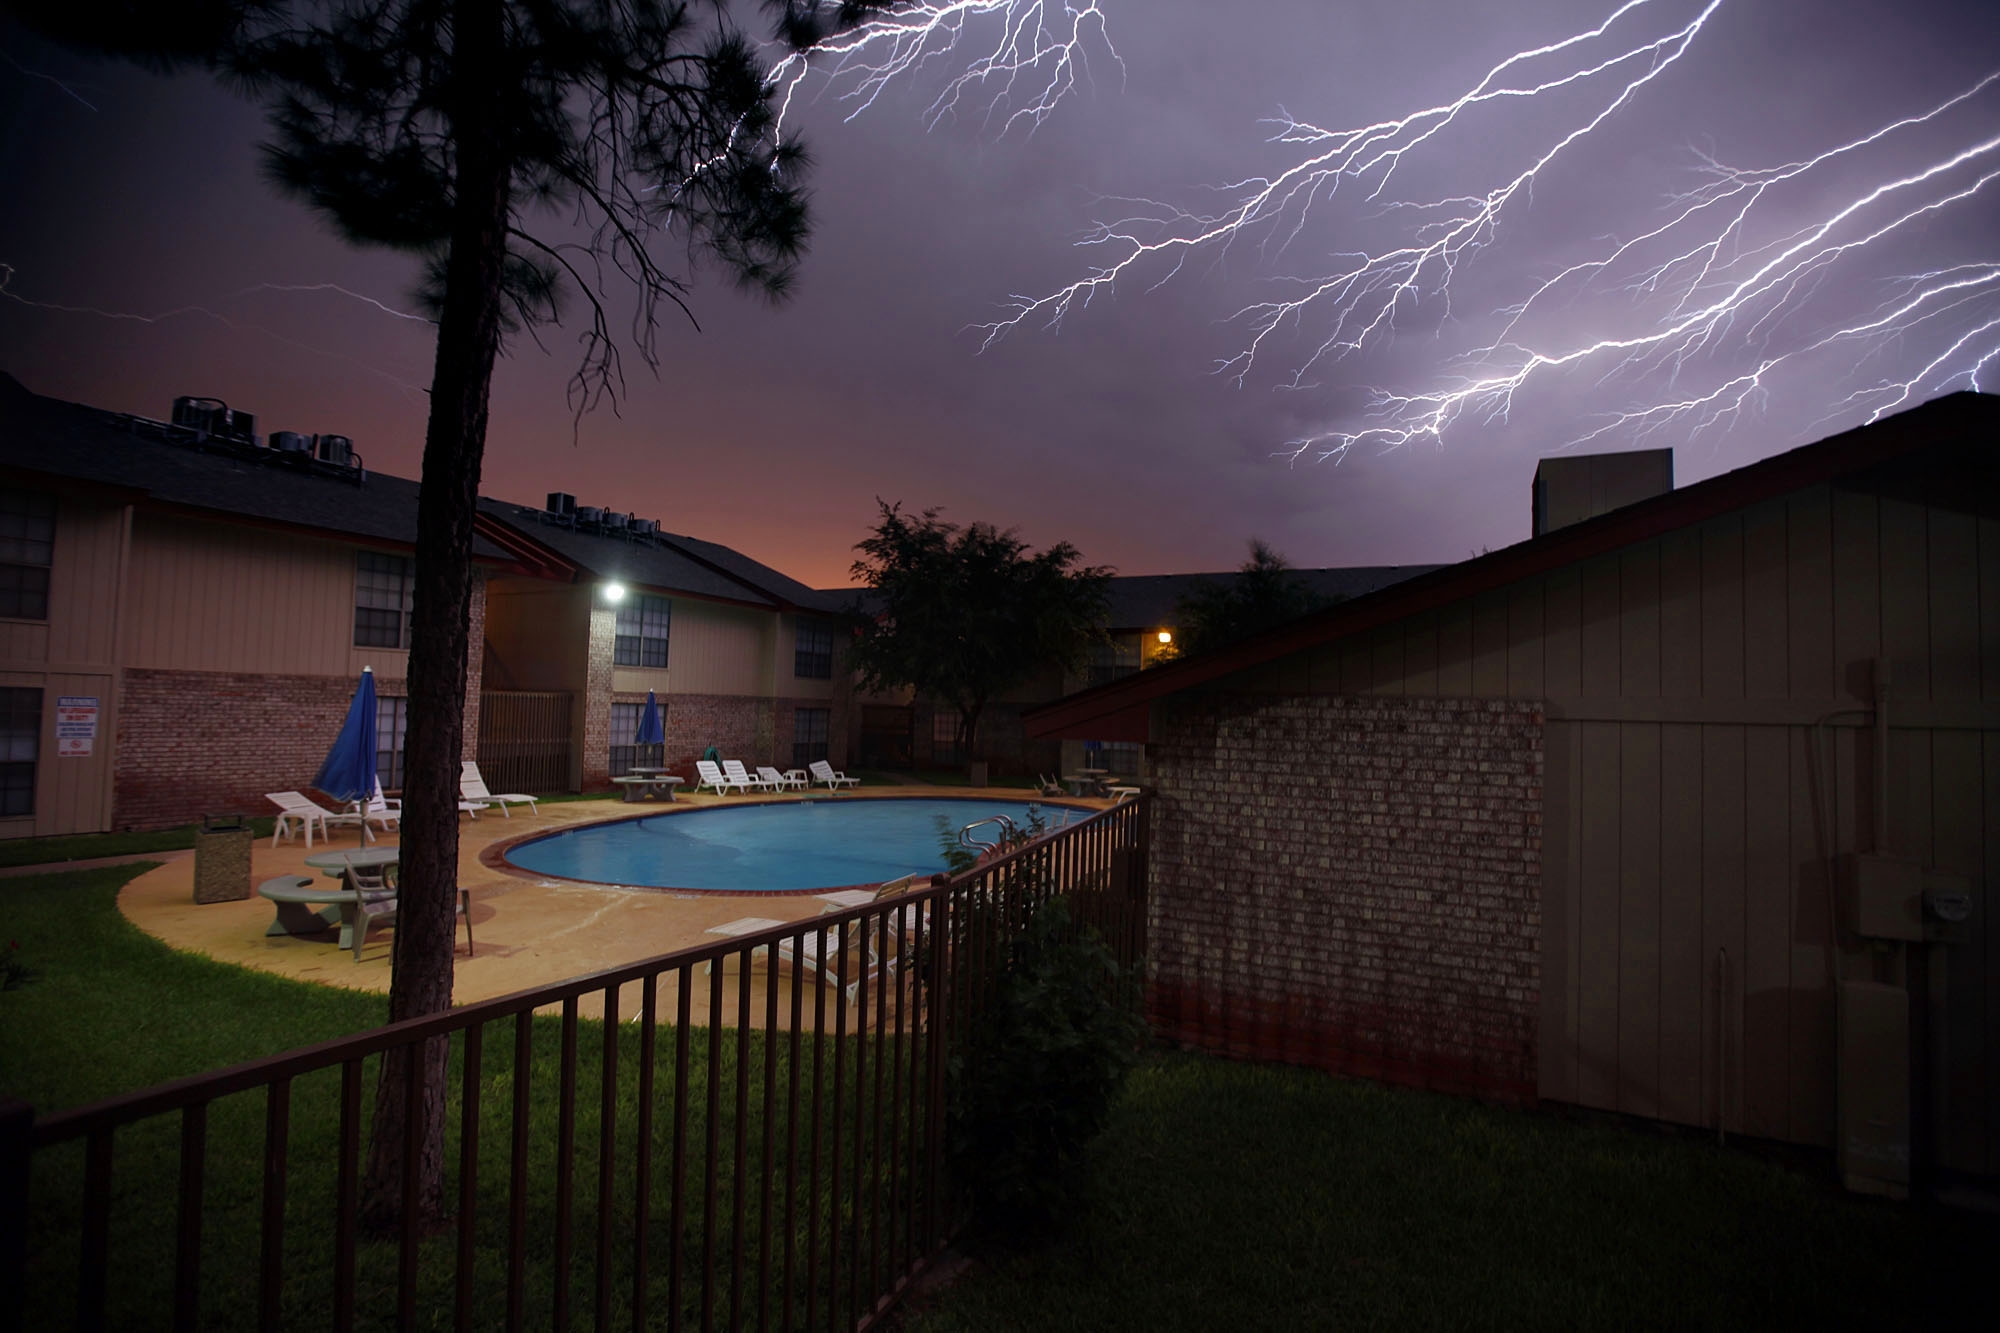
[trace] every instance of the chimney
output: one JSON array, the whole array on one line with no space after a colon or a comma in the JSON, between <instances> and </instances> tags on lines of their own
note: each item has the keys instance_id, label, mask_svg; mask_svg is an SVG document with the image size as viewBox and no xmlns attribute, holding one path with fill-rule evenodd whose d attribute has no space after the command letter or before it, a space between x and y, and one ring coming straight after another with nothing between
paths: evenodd
<instances>
[{"instance_id":1,"label":"chimney","mask_svg":"<svg viewBox=\"0 0 2000 1333\"><path fill-rule=\"evenodd\" d=\"M1532 536L1541 535L1673 490L1673 461L1671 448L1588 455L1569 455L1539 460L1532 489L1533 517Z\"/></svg>"}]
</instances>

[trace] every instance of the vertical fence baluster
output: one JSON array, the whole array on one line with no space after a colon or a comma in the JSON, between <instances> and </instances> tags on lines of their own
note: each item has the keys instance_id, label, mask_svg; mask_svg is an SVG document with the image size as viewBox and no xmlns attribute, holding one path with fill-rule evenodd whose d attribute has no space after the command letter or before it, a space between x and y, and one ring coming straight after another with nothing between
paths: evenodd
<instances>
[{"instance_id":1,"label":"vertical fence baluster","mask_svg":"<svg viewBox=\"0 0 2000 1333\"><path fill-rule=\"evenodd\" d=\"M806 1329L818 1328L819 1268L820 1164L824 1118L822 1096L822 1070L826 1036L825 1025L825 1003L826 989L822 975L815 989L810 1158L807 1221ZM815 937L816 949L812 956L819 962L818 972L823 974L829 938L827 928L821 924Z\"/></svg>"},{"instance_id":2,"label":"vertical fence baluster","mask_svg":"<svg viewBox=\"0 0 2000 1333\"><path fill-rule=\"evenodd\" d=\"M398 1328L415 1327L420 1228L419 1196L422 1176L423 1103L428 1041L398 1048L384 1055L390 1060L400 1053L405 1065L404 1085L401 1202L398 1214L398 1272L397 1295Z\"/></svg>"},{"instance_id":3,"label":"vertical fence baluster","mask_svg":"<svg viewBox=\"0 0 2000 1333\"><path fill-rule=\"evenodd\" d=\"M846 1016L845 988L847 980L849 926L844 922L836 931L835 1007L830 1147L828 1261L828 1316L837 1319L840 1306L840 1267L842 1232L841 1190L845 1116L844 1091Z\"/></svg>"},{"instance_id":4,"label":"vertical fence baluster","mask_svg":"<svg viewBox=\"0 0 2000 1333\"><path fill-rule=\"evenodd\" d=\"M109 1227L113 1153L112 1130L100 1127L89 1133L86 1150L85 1191L82 1224L78 1303L78 1328L93 1333L105 1327L105 1308L108 1273Z\"/></svg>"},{"instance_id":5,"label":"vertical fence baluster","mask_svg":"<svg viewBox=\"0 0 2000 1333\"><path fill-rule=\"evenodd\" d=\"M685 964L679 969L675 1037L675 1087L669 1232L669 1329L679 1329L682 1319L684 1248L682 1235L684 1222L690 1029L691 1023L692 964Z\"/></svg>"},{"instance_id":6,"label":"vertical fence baluster","mask_svg":"<svg viewBox=\"0 0 2000 1333\"><path fill-rule=\"evenodd\" d=\"M924 1250L930 1253L940 1239L939 1199L944 1096L945 1042L952 1003L956 1002L955 991L962 986L961 956L955 958L951 950L961 928L955 891L934 882L933 915L931 939L932 985L928 1001L929 1021L926 1035L925 1190Z\"/></svg>"},{"instance_id":7,"label":"vertical fence baluster","mask_svg":"<svg viewBox=\"0 0 2000 1333\"><path fill-rule=\"evenodd\" d=\"M463 1333L473 1327L473 1308L476 1297L477 1190L483 1024L474 1024L465 1030L461 1087L461 1111L455 1327Z\"/></svg>"},{"instance_id":8,"label":"vertical fence baluster","mask_svg":"<svg viewBox=\"0 0 2000 1333\"><path fill-rule=\"evenodd\" d=\"M199 1330L203 1196L205 1180L206 1117L208 1102L189 1105L182 1113L180 1147L174 1309L174 1325L177 1330Z\"/></svg>"},{"instance_id":9,"label":"vertical fence baluster","mask_svg":"<svg viewBox=\"0 0 2000 1333\"><path fill-rule=\"evenodd\" d=\"M649 973L644 979L642 989L635 1169L633 1245L632 1310L634 1333L642 1333L649 1323L648 1280L650 1213L652 1186L653 1110L657 1011L657 973Z\"/></svg>"},{"instance_id":10,"label":"vertical fence baluster","mask_svg":"<svg viewBox=\"0 0 2000 1333\"><path fill-rule=\"evenodd\" d=\"M290 1079L280 1079L268 1085L267 1096L262 1205L258 1324L264 1329L278 1329L282 1321L284 1217L288 1155Z\"/></svg>"},{"instance_id":11,"label":"vertical fence baluster","mask_svg":"<svg viewBox=\"0 0 2000 1333\"><path fill-rule=\"evenodd\" d=\"M774 1153L776 1062L778 1039L778 973L779 949L774 946L766 950L766 993L764 1039L764 1096L762 1113L763 1131L760 1171L758 1271L757 1277L759 1333L766 1333L769 1325L771 1241L771 1210L772 1178L775 1167Z\"/></svg>"},{"instance_id":12,"label":"vertical fence baluster","mask_svg":"<svg viewBox=\"0 0 2000 1333\"><path fill-rule=\"evenodd\" d=\"M877 909L873 922L876 941L876 1012L874 1026L873 1088L871 1102L872 1142L870 1153L869 1244L866 1270L870 1294L881 1291L881 1198L883 1130L884 1043L890 1040L886 1029L887 997L890 975L887 910ZM866 1304L871 1310L874 1302L871 1295Z\"/></svg>"},{"instance_id":13,"label":"vertical fence baluster","mask_svg":"<svg viewBox=\"0 0 2000 1333\"><path fill-rule=\"evenodd\" d=\"M512 1124L509 1195L508 1263L506 1325L511 1333L519 1333L525 1322L525 1267L532 1046L532 1011L524 1010L516 1015L513 1085Z\"/></svg>"},{"instance_id":14,"label":"vertical fence baluster","mask_svg":"<svg viewBox=\"0 0 2000 1333\"><path fill-rule=\"evenodd\" d=\"M800 1073L800 1035L803 993L795 964L792 984L787 1056L787 1094L784 1211L784 1239L781 1311L781 1330L790 1333L793 1326L798 1174L797 1170ZM801 933L793 939L793 958L802 958L805 935Z\"/></svg>"},{"instance_id":15,"label":"vertical fence baluster","mask_svg":"<svg viewBox=\"0 0 2000 1333\"><path fill-rule=\"evenodd\" d=\"M336 1333L346 1333L353 1328L355 1313L356 1237L359 1185L359 1154L363 1061L349 1058L342 1065L335 1218L333 1320Z\"/></svg>"},{"instance_id":16,"label":"vertical fence baluster","mask_svg":"<svg viewBox=\"0 0 2000 1333\"><path fill-rule=\"evenodd\" d=\"M711 969L708 1014L708 1056L706 1074L706 1119L702 1238L703 1242L703 1268L700 1295L700 1326L704 1333L713 1327L714 1293L716 1262L715 1225L716 1220L720 1133L719 1116L720 1111L721 1027L723 1012L723 963L728 955L721 955Z\"/></svg>"},{"instance_id":17,"label":"vertical fence baluster","mask_svg":"<svg viewBox=\"0 0 2000 1333\"><path fill-rule=\"evenodd\" d=\"M736 1068L732 1175L730 1308L729 1327L734 1330L742 1329L742 1298L747 1200L750 1194L746 1181L750 1052L751 986L754 969L754 950L745 950L739 957L738 1007L734 1048Z\"/></svg>"},{"instance_id":18,"label":"vertical fence baluster","mask_svg":"<svg viewBox=\"0 0 2000 1333\"><path fill-rule=\"evenodd\" d=\"M604 1006L601 1071L600 1130L596 1247L595 1326L597 1333L608 1333L612 1312L612 1263L614 1214L615 1160L619 1027L618 985L611 985L604 991Z\"/></svg>"},{"instance_id":19,"label":"vertical fence baluster","mask_svg":"<svg viewBox=\"0 0 2000 1333\"><path fill-rule=\"evenodd\" d=\"M558 1333L567 1333L571 1314L571 1272L574 1245L573 1222L575 1110L576 1072L579 1008L575 996L563 1000L558 1077L558 1114L553 1325Z\"/></svg>"},{"instance_id":20,"label":"vertical fence baluster","mask_svg":"<svg viewBox=\"0 0 2000 1333\"><path fill-rule=\"evenodd\" d=\"M856 946L855 1037L853 1144L849 1211L851 1230L848 1259L848 1319L850 1327L859 1321L861 1308L864 1161L867 1145L867 1077L870 1060L868 1025L869 972L867 919L865 915L850 923Z\"/></svg>"}]
</instances>

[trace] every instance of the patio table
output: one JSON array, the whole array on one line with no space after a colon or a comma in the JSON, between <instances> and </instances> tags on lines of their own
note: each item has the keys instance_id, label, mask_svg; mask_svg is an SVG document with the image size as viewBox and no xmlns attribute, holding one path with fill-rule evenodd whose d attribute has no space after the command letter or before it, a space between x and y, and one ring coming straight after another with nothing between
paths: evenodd
<instances>
[{"instance_id":1,"label":"patio table","mask_svg":"<svg viewBox=\"0 0 2000 1333\"><path fill-rule=\"evenodd\" d=\"M400 863L400 847L375 847L344 850L331 850L310 854L305 859L306 864L320 871L330 879L344 880L347 869L393 868ZM351 947L353 930L358 916L359 896L352 890L344 890L345 896L333 901L339 912L339 947L344 950ZM327 922L329 929L335 923Z\"/></svg>"}]
</instances>

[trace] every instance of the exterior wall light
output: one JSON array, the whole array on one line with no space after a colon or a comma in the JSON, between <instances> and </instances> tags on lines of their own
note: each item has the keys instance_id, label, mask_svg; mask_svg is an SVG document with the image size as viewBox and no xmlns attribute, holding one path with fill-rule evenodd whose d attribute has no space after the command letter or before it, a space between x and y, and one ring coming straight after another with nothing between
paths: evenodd
<instances>
[{"instance_id":1,"label":"exterior wall light","mask_svg":"<svg viewBox=\"0 0 2000 1333\"><path fill-rule=\"evenodd\" d=\"M1162 645L1170 645L1173 641L1173 634L1171 630L1166 629L1162 629L1157 632L1157 641Z\"/></svg>"},{"instance_id":2,"label":"exterior wall light","mask_svg":"<svg viewBox=\"0 0 2000 1333\"><path fill-rule=\"evenodd\" d=\"M621 601L625 594L625 587L619 582L608 582L601 585L604 598L607 602L615 604Z\"/></svg>"}]
</instances>

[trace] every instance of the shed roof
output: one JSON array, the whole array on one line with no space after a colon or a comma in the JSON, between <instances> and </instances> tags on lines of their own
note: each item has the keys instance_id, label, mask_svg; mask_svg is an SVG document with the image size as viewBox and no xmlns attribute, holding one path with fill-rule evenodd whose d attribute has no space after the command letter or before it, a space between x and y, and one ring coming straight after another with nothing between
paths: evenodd
<instances>
[{"instance_id":1,"label":"shed roof","mask_svg":"<svg viewBox=\"0 0 2000 1333\"><path fill-rule=\"evenodd\" d=\"M414 547L417 527L417 482L371 470L358 482L269 453L249 457L239 450L210 450L138 434L130 417L36 394L0 371L0 467L91 485L151 506L259 525L299 529L318 535L405 548ZM490 542L476 540L474 557L487 562L506 561L508 553Z\"/></svg>"},{"instance_id":2,"label":"shed roof","mask_svg":"<svg viewBox=\"0 0 2000 1333\"><path fill-rule=\"evenodd\" d=\"M1151 701L1332 641L1814 485L1874 470L1943 445L1954 449L1966 465L1992 472L2000 467L2000 396L1960 391L1902 413L1460 563L1439 568L1272 629L1218 651L1141 672L1024 712L1024 726L1031 737L1092 735L1104 740L1144 736Z\"/></svg>"}]
</instances>

